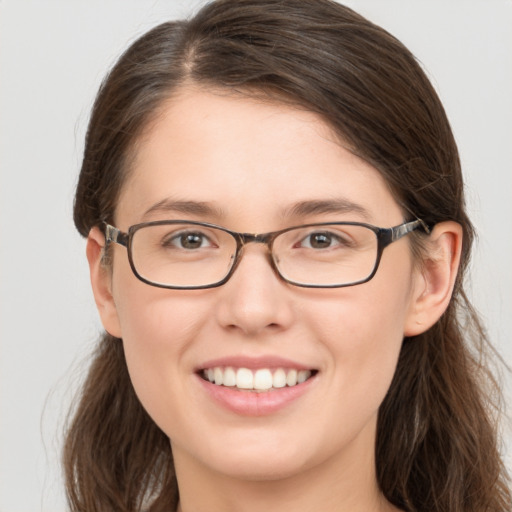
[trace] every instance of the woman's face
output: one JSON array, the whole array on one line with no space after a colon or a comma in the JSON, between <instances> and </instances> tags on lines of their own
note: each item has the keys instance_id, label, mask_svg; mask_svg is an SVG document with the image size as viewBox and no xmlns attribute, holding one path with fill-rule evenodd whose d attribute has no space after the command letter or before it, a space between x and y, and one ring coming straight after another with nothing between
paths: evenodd
<instances>
[{"instance_id":1,"label":"woman's face","mask_svg":"<svg viewBox=\"0 0 512 512\"><path fill-rule=\"evenodd\" d=\"M115 315L103 320L108 331L123 339L129 372L139 399L156 423L170 438L177 467L189 465L199 470L250 479L280 478L342 462L355 473L373 462L377 411L391 383L403 337L413 323L414 299L420 278L414 269L407 236L385 249L376 277L364 284L347 288L313 289L294 287L281 280L271 268L264 244L248 244L241 262L229 282L217 288L185 291L155 288L136 279L130 268L125 248L115 245L111 286ZM138 144L136 156L119 200L115 222L121 230L146 220L181 219L211 222L239 232L262 233L302 224L318 222L359 221L387 228L404 222L402 212L377 171L342 147L325 123L312 113L225 93L215 94L189 88L173 98ZM208 383L203 377L208 368L218 373L226 368L246 368L254 375L267 376L282 368L293 384L293 370L311 370L312 376L302 384L256 392Z\"/></svg>"}]
</instances>

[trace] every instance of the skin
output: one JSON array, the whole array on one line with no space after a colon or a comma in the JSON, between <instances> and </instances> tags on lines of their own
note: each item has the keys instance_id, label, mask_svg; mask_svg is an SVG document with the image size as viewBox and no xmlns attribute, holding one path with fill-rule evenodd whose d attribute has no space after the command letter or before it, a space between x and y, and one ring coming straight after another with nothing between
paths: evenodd
<instances>
[{"instance_id":1,"label":"skin","mask_svg":"<svg viewBox=\"0 0 512 512\"><path fill-rule=\"evenodd\" d=\"M394 508L380 495L376 481L374 453L377 412L393 377L403 337L418 334L436 322L449 302L460 255L461 231L457 223L438 224L430 237L430 251L422 265L414 264L407 236L385 249L377 275L367 284L345 288L316 290L294 287L280 280L269 265L264 246L249 244L235 273L225 285L214 289L181 291L154 288L136 279L129 266L125 247L113 246L113 268L107 269L100 263L104 237L96 227L90 233L87 250L94 293L105 330L123 339L130 376L142 404L171 440L180 491L181 512L277 510L374 511ZM225 93L216 94L188 86L168 102L138 144L136 157L121 193L115 217L116 226L125 232L132 225L147 220L182 218L212 222L237 231L261 233L309 222L350 220L388 227L404 222L403 214L378 172L346 149L316 114ZM319 371L305 394L279 411L259 417L240 416L216 404L203 389L194 370L204 361L235 355L254 357L266 355L288 358ZM337 212L300 215L285 213L298 201L344 198L363 207L365 212ZM166 199L208 202L219 211L210 215L158 210L145 214L153 205Z\"/></svg>"}]
</instances>

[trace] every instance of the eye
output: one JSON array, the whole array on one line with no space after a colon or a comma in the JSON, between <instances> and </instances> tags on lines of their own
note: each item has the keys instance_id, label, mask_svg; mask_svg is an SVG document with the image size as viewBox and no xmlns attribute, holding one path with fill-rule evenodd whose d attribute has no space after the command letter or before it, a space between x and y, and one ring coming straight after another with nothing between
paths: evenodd
<instances>
[{"instance_id":1,"label":"eye","mask_svg":"<svg viewBox=\"0 0 512 512\"><path fill-rule=\"evenodd\" d=\"M299 247L303 247L311 249L327 249L335 247L344 246L348 246L348 241L340 236L331 232L325 231L319 231L310 233L305 237L297 244Z\"/></svg>"},{"instance_id":2,"label":"eye","mask_svg":"<svg viewBox=\"0 0 512 512\"><path fill-rule=\"evenodd\" d=\"M185 231L187 232L174 233L163 240L162 243L163 247L191 250L205 248L214 246L210 239L203 233L196 231Z\"/></svg>"}]
</instances>

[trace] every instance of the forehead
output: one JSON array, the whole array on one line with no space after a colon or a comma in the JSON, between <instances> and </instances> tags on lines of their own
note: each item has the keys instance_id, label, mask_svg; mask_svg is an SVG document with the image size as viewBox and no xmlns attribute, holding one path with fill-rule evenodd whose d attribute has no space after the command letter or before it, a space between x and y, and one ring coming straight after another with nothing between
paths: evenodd
<instances>
[{"instance_id":1,"label":"forehead","mask_svg":"<svg viewBox=\"0 0 512 512\"><path fill-rule=\"evenodd\" d=\"M209 211L224 219L207 219L218 221L251 222L243 229L253 229L253 224L267 224L265 229L275 229L284 212L298 212L292 206L305 201L339 201L360 206L359 212L367 213L365 220L384 223L383 214L400 212L380 173L349 151L340 139L319 115L287 105L270 102L222 91L214 92L189 88L181 91L166 103L138 143L127 181L122 190L116 214L117 221L127 225L147 220L143 218L155 205L165 203L201 203L213 206Z\"/></svg>"}]
</instances>

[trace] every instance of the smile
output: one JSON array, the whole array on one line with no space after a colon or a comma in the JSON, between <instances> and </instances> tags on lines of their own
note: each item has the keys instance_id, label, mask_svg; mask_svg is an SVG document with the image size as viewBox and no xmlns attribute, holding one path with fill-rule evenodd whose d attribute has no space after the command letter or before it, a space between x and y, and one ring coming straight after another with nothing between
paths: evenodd
<instances>
[{"instance_id":1,"label":"smile","mask_svg":"<svg viewBox=\"0 0 512 512\"><path fill-rule=\"evenodd\" d=\"M240 368L215 366L207 369L203 369L200 374L203 379L215 385L220 386L235 388L240 390L249 391L263 392L286 387L293 387L303 383L313 376L315 370L304 370L279 368L275 369L263 368L252 370L247 368L241 367Z\"/></svg>"}]
</instances>

